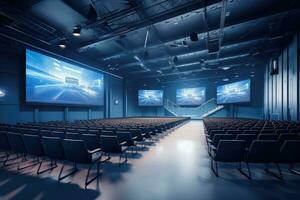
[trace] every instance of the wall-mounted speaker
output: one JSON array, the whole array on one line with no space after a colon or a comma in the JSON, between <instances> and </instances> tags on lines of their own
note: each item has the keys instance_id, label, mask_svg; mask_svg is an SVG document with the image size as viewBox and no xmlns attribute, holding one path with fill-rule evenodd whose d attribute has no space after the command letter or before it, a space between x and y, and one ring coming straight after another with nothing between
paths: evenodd
<instances>
[{"instance_id":1,"label":"wall-mounted speaker","mask_svg":"<svg viewBox=\"0 0 300 200\"><path fill-rule=\"evenodd\" d=\"M279 73L278 66L278 60L276 59L272 59L271 67L270 71L270 75L273 75L271 76L276 75Z\"/></svg>"}]
</instances>

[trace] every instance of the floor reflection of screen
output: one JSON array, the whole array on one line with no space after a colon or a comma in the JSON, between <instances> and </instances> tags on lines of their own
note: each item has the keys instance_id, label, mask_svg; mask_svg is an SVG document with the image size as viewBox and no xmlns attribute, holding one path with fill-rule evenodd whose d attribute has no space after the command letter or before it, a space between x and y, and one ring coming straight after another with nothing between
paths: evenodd
<instances>
[{"instance_id":1,"label":"floor reflection of screen","mask_svg":"<svg viewBox=\"0 0 300 200\"><path fill-rule=\"evenodd\" d=\"M103 105L104 97L103 74L74 65L36 52L26 49L26 102L41 103L67 104L88 105Z\"/></svg>"},{"instance_id":2,"label":"floor reflection of screen","mask_svg":"<svg viewBox=\"0 0 300 200\"><path fill-rule=\"evenodd\" d=\"M177 89L176 94L176 98L177 104L182 105L201 105L205 100L205 90L207 90L203 87L199 87L195 88L189 88Z\"/></svg>"},{"instance_id":3,"label":"floor reflection of screen","mask_svg":"<svg viewBox=\"0 0 300 200\"><path fill-rule=\"evenodd\" d=\"M245 102L249 102L250 100L250 79L242 81L241 81L224 85L217 87L217 103L220 104L232 103Z\"/></svg>"},{"instance_id":4,"label":"floor reflection of screen","mask_svg":"<svg viewBox=\"0 0 300 200\"><path fill-rule=\"evenodd\" d=\"M163 90L139 90L138 93L138 101L140 106L162 106L163 104Z\"/></svg>"}]
</instances>

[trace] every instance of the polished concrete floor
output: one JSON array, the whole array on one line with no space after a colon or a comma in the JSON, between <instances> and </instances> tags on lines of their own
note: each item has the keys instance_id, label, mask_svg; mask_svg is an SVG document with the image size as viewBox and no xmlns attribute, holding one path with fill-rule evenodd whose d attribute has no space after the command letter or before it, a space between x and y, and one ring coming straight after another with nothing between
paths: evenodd
<instances>
[{"instance_id":1,"label":"polished concrete floor","mask_svg":"<svg viewBox=\"0 0 300 200\"><path fill-rule=\"evenodd\" d=\"M217 179L210 169L210 160L207 154L206 146L203 131L203 125L201 121L191 121L177 129L154 144L148 145L146 150L141 152L130 159L128 163L120 167L117 166L117 159L112 160L113 163L108 163L101 166L102 176L96 181L89 185L87 189L84 189L84 180L87 170L85 168L73 176L59 183L56 180L60 169L56 169L51 172L40 175L35 175L36 167L20 171L16 170L16 165L0 169L0 199L18 199L22 200L29 199L68 199L73 200L78 199L121 200L161 200L202 199L206 200L229 199L239 199L247 200L253 199L292 200L300 199L300 177L288 173L285 166L283 172L285 180L281 181L265 173L260 166L253 166L253 176L254 180L250 181L236 170L234 165L225 164L220 166L220 177Z\"/></svg>"}]
</instances>

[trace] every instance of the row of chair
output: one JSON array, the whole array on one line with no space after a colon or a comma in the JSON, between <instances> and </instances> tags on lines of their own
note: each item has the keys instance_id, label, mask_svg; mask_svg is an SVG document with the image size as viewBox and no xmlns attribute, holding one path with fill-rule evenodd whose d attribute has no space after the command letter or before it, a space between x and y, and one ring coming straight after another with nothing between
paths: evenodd
<instances>
[{"instance_id":1,"label":"row of chair","mask_svg":"<svg viewBox=\"0 0 300 200\"><path fill-rule=\"evenodd\" d=\"M278 178L283 179L280 166L279 164L289 164L289 170L296 174L300 173L294 169L294 164L300 162L300 138L299 134L295 133L279 132L275 133L262 133L255 130L243 130L245 131L225 129L229 127L223 126L224 130L207 129L206 126L208 120L211 127L215 127L218 123L218 118L214 118L212 119L205 119L204 124L206 129L205 133L206 139L208 146L208 152L211 158L211 167L216 176L219 176L218 169L218 162L230 163L235 162L239 163L238 168L241 173L251 179L250 163L260 163L266 165L265 171L272 174ZM230 124L243 122L242 123L248 124L253 121L251 119L249 123L244 119L230 119ZM274 163L279 173L275 173L269 170L268 166L270 163ZM242 163L245 163L248 169L248 173L245 173L242 169ZM220 119L221 123L228 120L224 119ZM258 119L258 122L252 125L255 126L260 123Z\"/></svg>"}]
</instances>

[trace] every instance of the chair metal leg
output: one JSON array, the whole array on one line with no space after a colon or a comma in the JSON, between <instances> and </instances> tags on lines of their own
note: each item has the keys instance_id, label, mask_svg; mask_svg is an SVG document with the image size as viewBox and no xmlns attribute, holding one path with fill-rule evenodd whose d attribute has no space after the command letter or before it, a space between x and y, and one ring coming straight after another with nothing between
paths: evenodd
<instances>
[{"instance_id":1,"label":"chair metal leg","mask_svg":"<svg viewBox=\"0 0 300 200\"><path fill-rule=\"evenodd\" d=\"M37 174L41 174L47 171L51 171L52 170L58 166L55 160L53 164L53 160L51 160L51 164L50 167L44 170L40 171L43 161L40 162L37 172Z\"/></svg>"},{"instance_id":2,"label":"chair metal leg","mask_svg":"<svg viewBox=\"0 0 300 200\"><path fill-rule=\"evenodd\" d=\"M126 163L128 159L127 158L127 154L125 153L121 153L119 157L119 167L123 164L125 164ZM124 157L126 159L122 162L121 163L121 159L124 154Z\"/></svg>"},{"instance_id":3,"label":"chair metal leg","mask_svg":"<svg viewBox=\"0 0 300 200\"><path fill-rule=\"evenodd\" d=\"M16 169L21 170L22 170L36 165L41 163L41 162L38 157L37 159L34 163L24 166L20 166L23 164L21 163L27 161L26 155L26 153L22 159L22 161L18 164L18 168Z\"/></svg>"},{"instance_id":4,"label":"chair metal leg","mask_svg":"<svg viewBox=\"0 0 300 200\"><path fill-rule=\"evenodd\" d=\"M266 171L267 173L272 175L277 178L281 180L283 180L283 178L280 167L278 163L275 163L276 167L278 171L278 174L274 172L269 170L268 165L266 165L265 173Z\"/></svg>"},{"instance_id":5,"label":"chair metal leg","mask_svg":"<svg viewBox=\"0 0 300 200\"><path fill-rule=\"evenodd\" d=\"M246 163L248 170L248 174L245 173L242 169L242 162L239 162L239 169L238 167L239 172L250 180L251 180L251 174L249 165L246 161Z\"/></svg>"},{"instance_id":6,"label":"chair metal leg","mask_svg":"<svg viewBox=\"0 0 300 200\"><path fill-rule=\"evenodd\" d=\"M62 175L64 167L64 165L62 165L61 171L60 171L58 179L59 182L69 176L75 174L78 170L77 165L78 164L74 163L73 170L69 173L63 176Z\"/></svg>"},{"instance_id":7,"label":"chair metal leg","mask_svg":"<svg viewBox=\"0 0 300 200\"><path fill-rule=\"evenodd\" d=\"M89 168L88 169L87 175L85 181L85 188L92 182L99 177L100 173L99 172L99 168L100 162L98 162L90 164ZM94 164L97 164L97 175L93 177L89 180L88 177L89 179L90 171L91 169Z\"/></svg>"},{"instance_id":8,"label":"chair metal leg","mask_svg":"<svg viewBox=\"0 0 300 200\"><path fill-rule=\"evenodd\" d=\"M299 171L295 169L294 168L293 164L290 164L289 168L288 169L290 172L291 173L298 175L300 175L300 171Z\"/></svg>"},{"instance_id":9,"label":"chair metal leg","mask_svg":"<svg viewBox=\"0 0 300 200\"><path fill-rule=\"evenodd\" d=\"M214 160L212 156L211 158L211 168L216 177L219 177L218 169L218 165L216 160L215 162L215 169L213 165L214 165Z\"/></svg>"}]
</instances>

